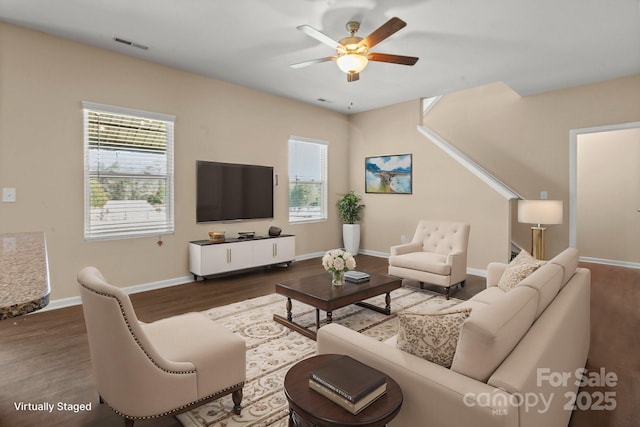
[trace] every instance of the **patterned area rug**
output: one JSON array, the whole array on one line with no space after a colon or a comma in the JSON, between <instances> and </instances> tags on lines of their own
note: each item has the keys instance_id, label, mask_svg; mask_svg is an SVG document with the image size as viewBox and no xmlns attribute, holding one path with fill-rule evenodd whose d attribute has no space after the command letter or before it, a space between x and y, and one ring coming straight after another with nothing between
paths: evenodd
<instances>
[{"instance_id":1,"label":"patterned area rug","mask_svg":"<svg viewBox=\"0 0 640 427\"><path fill-rule=\"evenodd\" d=\"M212 309L205 312L212 320L244 338L247 344L247 362L242 415L233 414L231 397L227 396L178 416L179 421L186 427L254 427L265 426L286 427L288 423L288 406L283 391L284 376L292 365L315 354L316 346L315 342L273 321L273 314L285 314L285 297L275 294L257 298ZM431 292L414 288L401 288L392 292L392 314L388 316L356 305L348 306L333 312L333 321L382 341L397 333L397 312L403 309L436 310L453 306L461 301L453 299L446 300L441 296ZM315 309L294 300L292 310L295 322L315 329ZM384 295L365 300L380 307L384 306Z\"/></svg>"}]
</instances>

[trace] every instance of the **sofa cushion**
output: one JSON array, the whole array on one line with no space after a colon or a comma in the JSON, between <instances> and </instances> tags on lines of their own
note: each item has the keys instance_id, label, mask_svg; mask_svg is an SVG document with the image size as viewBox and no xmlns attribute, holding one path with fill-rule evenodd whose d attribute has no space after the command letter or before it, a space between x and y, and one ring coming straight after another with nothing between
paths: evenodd
<instances>
[{"instance_id":1,"label":"sofa cushion","mask_svg":"<svg viewBox=\"0 0 640 427\"><path fill-rule=\"evenodd\" d=\"M561 287L565 285L573 275L577 269L579 260L578 251L576 248L568 248L550 260L549 263L555 264L561 266L563 269L563 277Z\"/></svg>"},{"instance_id":2,"label":"sofa cushion","mask_svg":"<svg viewBox=\"0 0 640 427\"><path fill-rule=\"evenodd\" d=\"M508 355L526 333L534 321L538 302L538 295L536 291L526 286L518 286L490 304L486 308L474 311L462 326L451 369L459 373L480 381L485 382Z\"/></svg>"},{"instance_id":3,"label":"sofa cushion","mask_svg":"<svg viewBox=\"0 0 640 427\"><path fill-rule=\"evenodd\" d=\"M393 256L389 258L389 264L396 267L408 268L413 270L426 271L436 274L443 275L449 275L451 272L451 266L446 263L447 257L441 254L424 252L414 252L401 255Z\"/></svg>"},{"instance_id":4,"label":"sofa cushion","mask_svg":"<svg viewBox=\"0 0 640 427\"><path fill-rule=\"evenodd\" d=\"M199 377L197 383L199 399L241 382L245 380L246 368L246 344L244 339L220 325L213 322L206 316L201 313L187 313L159 320L154 322L140 325L157 352L165 359L178 362L187 361L192 362Z\"/></svg>"},{"instance_id":5,"label":"sofa cushion","mask_svg":"<svg viewBox=\"0 0 640 427\"><path fill-rule=\"evenodd\" d=\"M488 306L490 305L487 303L471 299L470 299L456 305L455 308L457 310L467 309L468 308L474 310L474 312L478 310L483 309Z\"/></svg>"},{"instance_id":6,"label":"sofa cushion","mask_svg":"<svg viewBox=\"0 0 640 427\"><path fill-rule=\"evenodd\" d=\"M538 303L536 313L536 319L541 314L556 296L562 286L563 272L563 268L559 265L548 263L520 282L517 286L525 286L535 290L538 294Z\"/></svg>"},{"instance_id":7,"label":"sofa cushion","mask_svg":"<svg viewBox=\"0 0 640 427\"><path fill-rule=\"evenodd\" d=\"M512 289L521 281L542 266L544 262L536 259L527 252L523 250L509 263L498 283L497 287L506 292Z\"/></svg>"},{"instance_id":8,"label":"sofa cushion","mask_svg":"<svg viewBox=\"0 0 640 427\"><path fill-rule=\"evenodd\" d=\"M472 297L469 301L475 301L486 304L490 304L500 298L504 297L505 293L506 292L496 286L494 286L485 289Z\"/></svg>"},{"instance_id":9,"label":"sofa cushion","mask_svg":"<svg viewBox=\"0 0 640 427\"><path fill-rule=\"evenodd\" d=\"M399 330L397 338L397 347L401 350L445 367L449 368L453 360L461 327L464 322L469 316L471 308L459 310L455 309L447 311L424 313L405 311L399 313Z\"/></svg>"}]
</instances>

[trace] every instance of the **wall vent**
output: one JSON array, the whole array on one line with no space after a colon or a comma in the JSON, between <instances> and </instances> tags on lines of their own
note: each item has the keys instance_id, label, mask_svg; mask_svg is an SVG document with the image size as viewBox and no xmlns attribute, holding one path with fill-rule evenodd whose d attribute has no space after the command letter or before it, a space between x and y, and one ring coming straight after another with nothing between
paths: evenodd
<instances>
[{"instance_id":1,"label":"wall vent","mask_svg":"<svg viewBox=\"0 0 640 427\"><path fill-rule=\"evenodd\" d=\"M135 42L116 36L113 38L116 42L140 49L144 50L148 50L149 48L148 46Z\"/></svg>"}]
</instances>

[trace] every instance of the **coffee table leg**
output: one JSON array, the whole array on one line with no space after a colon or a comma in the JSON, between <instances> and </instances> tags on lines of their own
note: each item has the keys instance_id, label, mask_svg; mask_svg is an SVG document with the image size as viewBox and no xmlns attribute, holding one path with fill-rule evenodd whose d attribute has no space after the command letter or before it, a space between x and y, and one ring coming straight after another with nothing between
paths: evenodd
<instances>
[{"instance_id":1,"label":"coffee table leg","mask_svg":"<svg viewBox=\"0 0 640 427\"><path fill-rule=\"evenodd\" d=\"M316 310L316 332L320 327L320 311L317 307Z\"/></svg>"},{"instance_id":2,"label":"coffee table leg","mask_svg":"<svg viewBox=\"0 0 640 427\"><path fill-rule=\"evenodd\" d=\"M303 418L294 411L290 409L289 414L289 418L288 427L314 427L314 425Z\"/></svg>"},{"instance_id":3,"label":"coffee table leg","mask_svg":"<svg viewBox=\"0 0 640 427\"><path fill-rule=\"evenodd\" d=\"M332 323L332 313L331 311L327 311L327 323Z\"/></svg>"},{"instance_id":4,"label":"coffee table leg","mask_svg":"<svg viewBox=\"0 0 640 427\"><path fill-rule=\"evenodd\" d=\"M286 307L287 317L288 321L292 321L292 303L291 298L287 298Z\"/></svg>"},{"instance_id":5,"label":"coffee table leg","mask_svg":"<svg viewBox=\"0 0 640 427\"><path fill-rule=\"evenodd\" d=\"M385 308L386 313L388 316L391 312L391 301L390 292L387 292L385 297L385 301L386 305Z\"/></svg>"}]
</instances>

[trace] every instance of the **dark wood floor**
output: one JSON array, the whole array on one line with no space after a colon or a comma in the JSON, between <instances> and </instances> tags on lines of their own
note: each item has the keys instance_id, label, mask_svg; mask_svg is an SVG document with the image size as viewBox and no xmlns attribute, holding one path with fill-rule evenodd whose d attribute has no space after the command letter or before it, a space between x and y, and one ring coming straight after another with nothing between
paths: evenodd
<instances>
[{"instance_id":1,"label":"dark wood floor","mask_svg":"<svg viewBox=\"0 0 640 427\"><path fill-rule=\"evenodd\" d=\"M122 420L107 407L98 403L98 398L92 378L87 339L81 307L77 306L0 321L0 427L65 426L123 426ZM593 426L633 426L639 417L635 403L638 399L640 372L639 366L640 338L638 331L640 298L640 270L614 269L593 265L592 304L592 343L588 368L594 370L605 367L618 373L621 379L617 395L617 410L574 414L572 427ZM277 267L262 271L203 281L132 295L131 298L139 319L147 322L190 311L198 311L272 293L276 281L323 272L318 259L294 262L290 268ZM50 414L34 411L18 411L15 406L21 402L35 404L43 402L77 404L92 402L91 411L75 413L55 410ZM358 255L358 269L374 273L386 273L387 259ZM453 297L467 299L484 288L485 282L481 277L470 276L464 289L453 290ZM180 427L176 418L168 417L162 419L137 422L136 426Z\"/></svg>"},{"instance_id":2,"label":"dark wood floor","mask_svg":"<svg viewBox=\"0 0 640 427\"><path fill-rule=\"evenodd\" d=\"M581 264L592 271L591 294L591 338L589 355L586 367L590 373L600 372L601 368L608 372L615 373L619 379L614 387L605 386L587 387L580 390L583 405L592 399L594 403L606 392L615 392L616 410L605 410L577 411L573 414L570 427L637 427L640 423L640 269L623 268L596 264Z\"/></svg>"}]
</instances>

